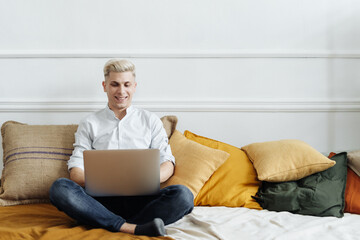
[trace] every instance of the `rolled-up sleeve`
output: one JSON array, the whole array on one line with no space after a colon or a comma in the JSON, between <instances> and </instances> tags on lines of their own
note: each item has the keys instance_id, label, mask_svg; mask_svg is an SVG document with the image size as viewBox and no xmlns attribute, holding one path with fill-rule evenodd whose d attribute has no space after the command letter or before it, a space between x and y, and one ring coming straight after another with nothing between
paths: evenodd
<instances>
[{"instance_id":1,"label":"rolled-up sleeve","mask_svg":"<svg viewBox=\"0 0 360 240\"><path fill-rule=\"evenodd\" d=\"M68 162L68 168L69 172L72 167L78 167L84 170L83 151L86 150L90 150L92 147L92 141L90 135L89 123L85 121L81 121L79 124L77 131L75 134L75 140L73 153Z\"/></svg>"},{"instance_id":2,"label":"rolled-up sleeve","mask_svg":"<svg viewBox=\"0 0 360 240\"><path fill-rule=\"evenodd\" d=\"M160 153L160 164L164 163L162 162L171 161L175 166L175 158L172 154L171 148L169 144L168 138L166 132L160 119L156 116L155 116L151 119L152 131L152 137L151 144L150 148L155 149L159 149Z\"/></svg>"}]
</instances>

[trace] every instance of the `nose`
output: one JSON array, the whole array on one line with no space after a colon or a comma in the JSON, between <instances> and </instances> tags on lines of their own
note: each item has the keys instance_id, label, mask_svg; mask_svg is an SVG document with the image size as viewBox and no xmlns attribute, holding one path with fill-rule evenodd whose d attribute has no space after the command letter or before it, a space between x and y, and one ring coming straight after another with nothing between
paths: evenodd
<instances>
[{"instance_id":1,"label":"nose","mask_svg":"<svg viewBox=\"0 0 360 240\"><path fill-rule=\"evenodd\" d=\"M121 85L119 85L118 90L117 92L121 94L124 94L125 93L124 89L125 91L125 87Z\"/></svg>"}]
</instances>

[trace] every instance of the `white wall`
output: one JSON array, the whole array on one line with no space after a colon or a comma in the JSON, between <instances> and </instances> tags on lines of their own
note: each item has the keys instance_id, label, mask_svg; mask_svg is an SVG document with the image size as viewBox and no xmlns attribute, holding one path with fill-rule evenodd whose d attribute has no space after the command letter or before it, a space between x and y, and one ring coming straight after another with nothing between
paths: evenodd
<instances>
[{"instance_id":1,"label":"white wall","mask_svg":"<svg viewBox=\"0 0 360 240\"><path fill-rule=\"evenodd\" d=\"M300 0L232 0L215 1L203 0L193 1L139 0L129 1L119 0L97 1L90 0L36 1L0 1L0 124L10 119L33 124L58 124L77 123L82 117L106 104L106 98L101 88L103 63L111 57L129 58L137 65L138 87L134 104L156 112L160 116L173 113L179 117L179 131L185 129L241 147L252 142L292 138L304 140L322 152L360 149L360 2L355 0L324 0L320 1Z\"/></svg>"}]
</instances>

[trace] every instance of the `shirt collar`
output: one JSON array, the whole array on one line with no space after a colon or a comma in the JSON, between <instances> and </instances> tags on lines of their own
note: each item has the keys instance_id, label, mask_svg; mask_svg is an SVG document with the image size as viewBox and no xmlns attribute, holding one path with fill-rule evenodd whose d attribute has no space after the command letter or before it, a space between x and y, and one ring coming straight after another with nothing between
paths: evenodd
<instances>
[{"instance_id":1,"label":"shirt collar","mask_svg":"<svg viewBox=\"0 0 360 240\"><path fill-rule=\"evenodd\" d=\"M108 104L107 104L105 109L106 113L110 118L114 118L118 120L119 120L116 116L114 112L110 109ZM124 118L123 119L125 118L134 111L134 109L132 105L130 105L126 110L126 114Z\"/></svg>"}]
</instances>

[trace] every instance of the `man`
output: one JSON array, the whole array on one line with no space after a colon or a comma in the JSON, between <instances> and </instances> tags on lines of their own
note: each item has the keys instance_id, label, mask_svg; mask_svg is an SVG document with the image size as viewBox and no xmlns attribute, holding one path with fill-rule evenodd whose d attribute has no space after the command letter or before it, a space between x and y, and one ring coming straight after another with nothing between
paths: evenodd
<instances>
[{"instance_id":1,"label":"man","mask_svg":"<svg viewBox=\"0 0 360 240\"><path fill-rule=\"evenodd\" d=\"M156 148L160 150L160 182L164 182L171 177L174 171L175 160L171 152L166 133L160 119L154 114L147 111L135 108L131 104L137 85L135 78L135 67L130 61L113 59L107 62L104 67L104 73L105 79L102 83L103 89L107 93L108 101L106 108L91 114L80 122L78 129L75 135L74 151L68 163L68 168L70 172L70 179L61 178L55 181L50 190L50 200L57 208L76 220L80 223L107 229L114 232L119 231L138 235L159 236L165 235L164 224L169 224L176 221L193 210L193 195L189 189L181 185L170 186L160 190L159 194L154 196L90 197L84 190L84 176L83 151L89 149L123 149L146 148Z\"/></svg>"}]
</instances>

